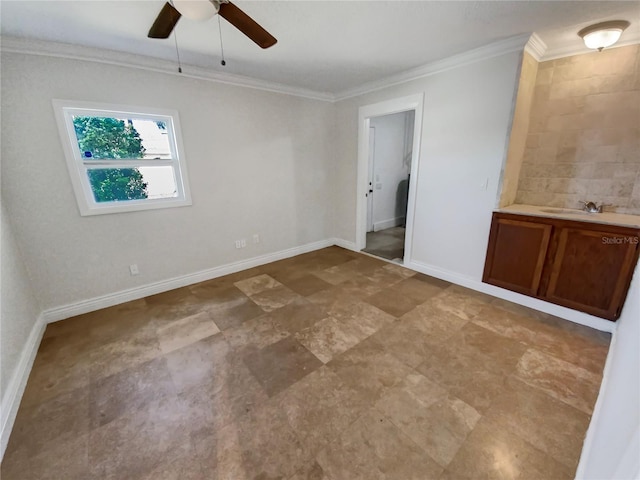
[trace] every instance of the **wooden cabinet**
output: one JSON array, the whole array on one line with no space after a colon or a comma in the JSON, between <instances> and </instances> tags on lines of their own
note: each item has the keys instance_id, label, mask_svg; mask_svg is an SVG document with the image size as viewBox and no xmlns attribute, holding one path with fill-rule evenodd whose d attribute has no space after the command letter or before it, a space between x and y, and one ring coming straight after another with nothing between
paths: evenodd
<instances>
[{"instance_id":1,"label":"wooden cabinet","mask_svg":"<svg viewBox=\"0 0 640 480\"><path fill-rule=\"evenodd\" d=\"M483 281L514 291L528 295L535 296L538 291L551 234L552 226L543 224L517 220L509 218L495 218L492 227L493 248L488 249Z\"/></svg>"},{"instance_id":2,"label":"wooden cabinet","mask_svg":"<svg viewBox=\"0 0 640 480\"><path fill-rule=\"evenodd\" d=\"M493 218L483 278L484 282L611 320L618 318L627 293L635 265L638 260L640 229L595 223L495 212Z\"/></svg>"}]
</instances>

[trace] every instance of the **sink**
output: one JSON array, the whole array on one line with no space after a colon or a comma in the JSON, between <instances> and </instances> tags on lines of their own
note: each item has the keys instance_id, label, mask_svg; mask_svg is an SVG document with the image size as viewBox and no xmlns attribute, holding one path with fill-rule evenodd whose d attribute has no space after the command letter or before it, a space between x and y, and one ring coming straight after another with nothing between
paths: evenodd
<instances>
[{"instance_id":1,"label":"sink","mask_svg":"<svg viewBox=\"0 0 640 480\"><path fill-rule=\"evenodd\" d=\"M581 210L574 209L558 208L543 208L539 211L544 213L561 214L570 214L585 215L589 215L592 213Z\"/></svg>"}]
</instances>

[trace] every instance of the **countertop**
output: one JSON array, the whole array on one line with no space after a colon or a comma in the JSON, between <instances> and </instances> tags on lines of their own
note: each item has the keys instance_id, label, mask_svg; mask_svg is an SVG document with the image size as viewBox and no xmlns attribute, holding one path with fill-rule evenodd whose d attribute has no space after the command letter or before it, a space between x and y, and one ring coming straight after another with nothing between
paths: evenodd
<instances>
[{"instance_id":1,"label":"countertop","mask_svg":"<svg viewBox=\"0 0 640 480\"><path fill-rule=\"evenodd\" d=\"M613 225L632 227L640 228L640 215L621 214L608 212L598 213L590 213L579 210L540 206L515 204L496 210L497 212L528 215L551 218L558 218L570 220L589 222Z\"/></svg>"}]
</instances>

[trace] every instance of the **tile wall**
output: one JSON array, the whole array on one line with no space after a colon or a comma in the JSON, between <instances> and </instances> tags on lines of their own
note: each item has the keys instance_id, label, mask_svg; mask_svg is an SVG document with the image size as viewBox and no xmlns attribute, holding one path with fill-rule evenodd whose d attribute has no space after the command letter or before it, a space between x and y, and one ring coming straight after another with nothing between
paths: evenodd
<instances>
[{"instance_id":1,"label":"tile wall","mask_svg":"<svg viewBox=\"0 0 640 480\"><path fill-rule=\"evenodd\" d=\"M578 208L580 199L612 205L604 210L640 215L640 44L607 50L539 63L528 134L519 179L515 203L568 208Z\"/></svg>"}]
</instances>

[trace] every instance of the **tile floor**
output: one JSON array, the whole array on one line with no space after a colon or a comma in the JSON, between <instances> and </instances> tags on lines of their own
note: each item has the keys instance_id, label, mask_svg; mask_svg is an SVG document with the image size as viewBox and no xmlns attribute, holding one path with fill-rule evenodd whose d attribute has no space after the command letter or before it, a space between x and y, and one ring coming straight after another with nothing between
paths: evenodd
<instances>
[{"instance_id":1,"label":"tile floor","mask_svg":"<svg viewBox=\"0 0 640 480\"><path fill-rule=\"evenodd\" d=\"M364 251L368 253L385 259L397 261L401 263L404 256L405 227L395 227L375 232L367 232L366 237L366 246Z\"/></svg>"},{"instance_id":2,"label":"tile floor","mask_svg":"<svg viewBox=\"0 0 640 480\"><path fill-rule=\"evenodd\" d=\"M52 324L47 329L32 370L2 466L2 480L55 479L314 479L318 480L387 479L572 479L599 386L610 335L578 326L362 255L333 247Z\"/></svg>"}]
</instances>

